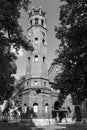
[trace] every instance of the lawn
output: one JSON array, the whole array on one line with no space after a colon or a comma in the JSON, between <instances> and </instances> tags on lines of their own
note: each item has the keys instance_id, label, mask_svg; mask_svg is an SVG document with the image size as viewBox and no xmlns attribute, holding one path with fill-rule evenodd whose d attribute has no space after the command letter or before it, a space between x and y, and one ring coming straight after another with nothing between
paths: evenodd
<instances>
[{"instance_id":1,"label":"lawn","mask_svg":"<svg viewBox=\"0 0 87 130\"><path fill-rule=\"evenodd\" d=\"M18 124L19 123L5 123L7 122L3 123L1 121L0 126L0 130L32 130L32 127L27 126ZM33 128L33 130L43 130L38 128L37 128Z\"/></svg>"},{"instance_id":2,"label":"lawn","mask_svg":"<svg viewBox=\"0 0 87 130\"><path fill-rule=\"evenodd\" d=\"M87 130L87 124L81 124L77 123L79 124L66 125L66 129L63 130Z\"/></svg>"},{"instance_id":3,"label":"lawn","mask_svg":"<svg viewBox=\"0 0 87 130\"><path fill-rule=\"evenodd\" d=\"M12 123L2 123L2 122L0 123L0 130L50 130L51 126L47 128L45 127L45 128L36 128L36 127L34 127L33 128L28 126L21 125L17 123L13 123L13 124ZM53 130L87 130L87 124L72 124L72 125L61 125L67 127L63 129L63 128L57 129L57 128L56 129L55 128ZM52 130L52 129L51 130Z\"/></svg>"},{"instance_id":4,"label":"lawn","mask_svg":"<svg viewBox=\"0 0 87 130\"><path fill-rule=\"evenodd\" d=\"M17 124L13 124L5 123L0 123L0 130L32 130L30 129L29 128L25 126L21 126Z\"/></svg>"}]
</instances>

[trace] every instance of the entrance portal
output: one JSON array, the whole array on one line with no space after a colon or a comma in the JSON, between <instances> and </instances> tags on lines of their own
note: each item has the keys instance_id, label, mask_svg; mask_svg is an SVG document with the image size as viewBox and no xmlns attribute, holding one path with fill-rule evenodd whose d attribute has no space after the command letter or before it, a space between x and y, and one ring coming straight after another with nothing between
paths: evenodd
<instances>
[{"instance_id":1,"label":"entrance portal","mask_svg":"<svg viewBox=\"0 0 87 130\"><path fill-rule=\"evenodd\" d=\"M59 110L59 102L57 100L54 104L54 110Z\"/></svg>"},{"instance_id":2,"label":"entrance portal","mask_svg":"<svg viewBox=\"0 0 87 130\"><path fill-rule=\"evenodd\" d=\"M55 118L58 116L59 108L59 102L57 100L54 104L54 110L52 112L52 117Z\"/></svg>"}]
</instances>

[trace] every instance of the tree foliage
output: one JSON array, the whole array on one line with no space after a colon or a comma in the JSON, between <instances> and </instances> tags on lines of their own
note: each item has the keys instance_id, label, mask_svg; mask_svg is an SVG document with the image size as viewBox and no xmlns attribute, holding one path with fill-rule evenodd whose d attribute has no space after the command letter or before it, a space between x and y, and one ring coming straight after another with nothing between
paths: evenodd
<instances>
[{"instance_id":1,"label":"tree foliage","mask_svg":"<svg viewBox=\"0 0 87 130\"><path fill-rule=\"evenodd\" d=\"M60 19L59 17L60 22L60 26L56 26L55 29L56 33L56 37L61 40L61 43L58 50L57 49L58 57L55 59L53 64L61 64L63 69L62 73L61 73L55 77L56 86L57 86L61 89L61 93L64 95L71 93L73 100L73 102L76 104L80 104L86 97L87 99L87 0L61 0L62 4L60 7Z\"/></svg>"},{"instance_id":2,"label":"tree foliage","mask_svg":"<svg viewBox=\"0 0 87 130\"><path fill-rule=\"evenodd\" d=\"M0 100L6 99L10 97L14 89L13 84L15 80L14 76L12 75L16 73L17 65L16 67L15 61L17 58L15 54L11 52L11 46L13 46L16 50L16 52L22 47L27 50L31 49L32 51L33 49L33 47L28 43L27 38L23 35L23 31L19 24L18 19L19 19L21 14L20 13L21 8L24 8L22 9L27 10L28 6L28 3L30 3L30 0L0 0Z\"/></svg>"},{"instance_id":3,"label":"tree foliage","mask_svg":"<svg viewBox=\"0 0 87 130\"><path fill-rule=\"evenodd\" d=\"M15 85L15 90L11 97L14 101L16 106L20 106L20 105L22 101L22 94L24 89L25 83L25 75L21 76L19 80L16 80Z\"/></svg>"}]
</instances>

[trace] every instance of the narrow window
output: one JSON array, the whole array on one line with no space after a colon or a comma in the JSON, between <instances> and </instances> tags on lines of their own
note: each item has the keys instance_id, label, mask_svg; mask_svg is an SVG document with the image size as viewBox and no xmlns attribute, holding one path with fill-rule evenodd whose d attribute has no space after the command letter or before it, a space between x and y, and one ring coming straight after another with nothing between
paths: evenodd
<instances>
[{"instance_id":1,"label":"narrow window","mask_svg":"<svg viewBox=\"0 0 87 130\"><path fill-rule=\"evenodd\" d=\"M28 61L30 62L30 57L28 57Z\"/></svg>"},{"instance_id":2,"label":"narrow window","mask_svg":"<svg viewBox=\"0 0 87 130\"><path fill-rule=\"evenodd\" d=\"M43 31L42 33L43 37L45 37L45 33Z\"/></svg>"},{"instance_id":3,"label":"narrow window","mask_svg":"<svg viewBox=\"0 0 87 130\"><path fill-rule=\"evenodd\" d=\"M44 20L42 18L41 23L42 27L44 24Z\"/></svg>"},{"instance_id":4,"label":"narrow window","mask_svg":"<svg viewBox=\"0 0 87 130\"><path fill-rule=\"evenodd\" d=\"M46 86L46 82L44 82L44 86Z\"/></svg>"},{"instance_id":5,"label":"narrow window","mask_svg":"<svg viewBox=\"0 0 87 130\"><path fill-rule=\"evenodd\" d=\"M37 85L37 81L35 81L35 87Z\"/></svg>"},{"instance_id":6,"label":"narrow window","mask_svg":"<svg viewBox=\"0 0 87 130\"><path fill-rule=\"evenodd\" d=\"M32 27L32 20L30 20L30 23Z\"/></svg>"},{"instance_id":7,"label":"narrow window","mask_svg":"<svg viewBox=\"0 0 87 130\"><path fill-rule=\"evenodd\" d=\"M35 25L39 24L38 23L38 18L35 18Z\"/></svg>"},{"instance_id":8,"label":"narrow window","mask_svg":"<svg viewBox=\"0 0 87 130\"><path fill-rule=\"evenodd\" d=\"M27 81L27 85L28 87L28 83Z\"/></svg>"},{"instance_id":9,"label":"narrow window","mask_svg":"<svg viewBox=\"0 0 87 130\"><path fill-rule=\"evenodd\" d=\"M27 111L27 104L25 102L24 107L24 113L28 112Z\"/></svg>"},{"instance_id":10,"label":"narrow window","mask_svg":"<svg viewBox=\"0 0 87 130\"><path fill-rule=\"evenodd\" d=\"M44 46L45 40L44 38L42 41Z\"/></svg>"},{"instance_id":11,"label":"narrow window","mask_svg":"<svg viewBox=\"0 0 87 130\"><path fill-rule=\"evenodd\" d=\"M45 61L45 57L43 57L43 64Z\"/></svg>"},{"instance_id":12,"label":"narrow window","mask_svg":"<svg viewBox=\"0 0 87 130\"><path fill-rule=\"evenodd\" d=\"M35 55L35 62L38 62L38 55Z\"/></svg>"},{"instance_id":13,"label":"narrow window","mask_svg":"<svg viewBox=\"0 0 87 130\"><path fill-rule=\"evenodd\" d=\"M35 113L38 112L38 104L36 103L33 104L33 109Z\"/></svg>"},{"instance_id":14,"label":"narrow window","mask_svg":"<svg viewBox=\"0 0 87 130\"><path fill-rule=\"evenodd\" d=\"M46 103L45 106L45 111L47 114L48 110L48 103Z\"/></svg>"}]
</instances>

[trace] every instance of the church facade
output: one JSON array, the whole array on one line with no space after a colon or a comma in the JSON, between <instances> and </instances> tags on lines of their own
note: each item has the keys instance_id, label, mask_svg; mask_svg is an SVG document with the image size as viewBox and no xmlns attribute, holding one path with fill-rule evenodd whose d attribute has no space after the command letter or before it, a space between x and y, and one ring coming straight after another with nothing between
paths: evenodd
<instances>
[{"instance_id":1,"label":"church facade","mask_svg":"<svg viewBox=\"0 0 87 130\"><path fill-rule=\"evenodd\" d=\"M29 13L29 25L27 31L27 36L29 43L31 43L33 46L34 50L32 51L28 51L27 54L26 59L27 57L26 74L24 84L24 88L22 96L22 107L23 107L25 103L29 108L33 108L34 111L37 117L37 119L50 119L54 118L52 112L56 109L58 108L58 99L59 91L56 91L51 88L51 83L52 83L49 78L51 75L51 69L49 73L47 69L47 31L46 24L47 20L46 17L46 13L39 8L39 9L32 8L31 12L30 10Z\"/></svg>"}]
</instances>

